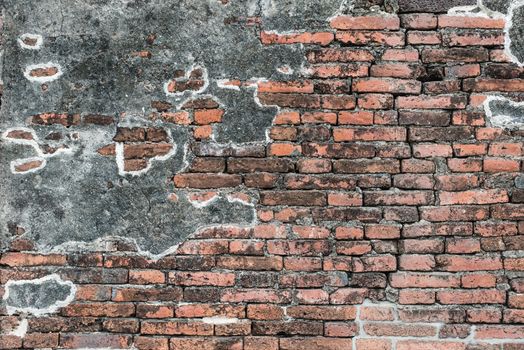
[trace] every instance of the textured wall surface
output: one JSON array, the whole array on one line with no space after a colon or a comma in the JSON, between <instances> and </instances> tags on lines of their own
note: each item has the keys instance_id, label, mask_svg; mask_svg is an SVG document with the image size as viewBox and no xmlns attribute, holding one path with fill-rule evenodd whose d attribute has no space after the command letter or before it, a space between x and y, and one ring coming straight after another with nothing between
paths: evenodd
<instances>
[{"instance_id":1,"label":"textured wall surface","mask_svg":"<svg viewBox=\"0 0 524 350\"><path fill-rule=\"evenodd\" d=\"M0 205L0 349L128 349L149 350L208 349L255 350L524 350L524 33L524 1L511 0L4 0L1 20Z\"/></svg>"}]
</instances>

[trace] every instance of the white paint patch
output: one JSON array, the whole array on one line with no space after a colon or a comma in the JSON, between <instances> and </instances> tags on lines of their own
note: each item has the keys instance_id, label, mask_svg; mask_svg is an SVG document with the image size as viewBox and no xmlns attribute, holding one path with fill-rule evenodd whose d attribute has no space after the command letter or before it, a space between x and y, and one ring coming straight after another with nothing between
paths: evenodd
<instances>
[{"instance_id":1,"label":"white paint patch","mask_svg":"<svg viewBox=\"0 0 524 350\"><path fill-rule=\"evenodd\" d=\"M32 82L40 83L44 83L54 81L64 74L63 73L62 67L58 64L50 62L46 63L38 64L27 66L23 74L24 74L25 78ZM31 76L31 71L38 69L47 69L50 68L57 68L57 73L51 76L43 76L39 77Z\"/></svg>"},{"instance_id":2,"label":"white paint patch","mask_svg":"<svg viewBox=\"0 0 524 350\"><path fill-rule=\"evenodd\" d=\"M42 36L38 34L33 34L27 33L22 35L17 39L17 40L21 48L25 49L34 50L39 50L42 46L43 42L43 38ZM34 45L30 45L26 44L24 40L26 40L27 39L34 40L36 41Z\"/></svg>"},{"instance_id":3,"label":"white paint patch","mask_svg":"<svg viewBox=\"0 0 524 350\"><path fill-rule=\"evenodd\" d=\"M503 115L495 115L491 109L490 104L493 101L502 101L508 103L514 107L524 107L524 102L515 102L505 97L499 96L490 96L484 101L483 105L485 110L486 116L493 126L496 127L509 129L524 128L524 122L517 122L515 116ZM524 115L522 119L524 121Z\"/></svg>"},{"instance_id":4,"label":"white paint patch","mask_svg":"<svg viewBox=\"0 0 524 350\"><path fill-rule=\"evenodd\" d=\"M215 316L213 317L206 317L202 318L202 322L207 324L218 325L235 324L239 322L239 318L234 318L219 316Z\"/></svg>"},{"instance_id":5,"label":"white paint patch","mask_svg":"<svg viewBox=\"0 0 524 350\"><path fill-rule=\"evenodd\" d=\"M9 280L5 285L5 293L2 300L6 301L9 297L11 286L18 286L27 284L34 285L40 285L48 281L54 281L59 284L65 286L69 286L70 292L65 300L59 300L47 307L42 309L30 307L26 307L22 308L6 304L6 308L9 315L16 313L26 313L39 316L57 312L59 309L68 305L73 301L76 293L76 286L70 281L63 281L60 276L56 274L52 274L41 278L30 280L16 280L18 281Z\"/></svg>"},{"instance_id":6,"label":"white paint patch","mask_svg":"<svg viewBox=\"0 0 524 350\"><path fill-rule=\"evenodd\" d=\"M15 329L8 334L8 335L12 335L20 338L24 338L28 330L28 322L26 318L22 319L16 329Z\"/></svg>"}]
</instances>

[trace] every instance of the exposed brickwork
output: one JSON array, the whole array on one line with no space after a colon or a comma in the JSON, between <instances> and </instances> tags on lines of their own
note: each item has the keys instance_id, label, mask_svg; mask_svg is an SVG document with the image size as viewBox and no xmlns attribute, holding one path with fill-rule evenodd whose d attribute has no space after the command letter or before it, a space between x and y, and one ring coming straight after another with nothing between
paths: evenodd
<instances>
[{"instance_id":1,"label":"exposed brickwork","mask_svg":"<svg viewBox=\"0 0 524 350\"><path fill-rule=\"evenodd\" d=\"M439 10L435 13L409 13L332 17L329 30L280 34L263 30L258 19L249 19L264 45L306 45L305 66L302 76L291 81L225 81L224 86L252 88L261 105L281 107L267 131L268 142L236 146L210 143L226 109L211 97L190 98L180 107L165 101L152 101L148 119L187 128L191 131L190 161L183 171L166 180L173 186L172 201L182 192L194 203L206 203L225 190L230 199L256 203L257 223L252 227L222 226L204 229L180 244L176 252L154 261L129 245L116 239L106 244L104 251L43 254L24 236L24 227L12 227L15 237L0 258L0 295L8 281L37 279L54 273L77 286L74 301L54 314L39 316L9 314L5 305L0 308L0 349L65 349L98 348L156 350L194 349L269 350L327 349L382 350L524 350L524 154L522 130L508 130L491 126L482 104L489 95L502 95L518 101L524 100L524 70L504 56L504 18L451 16ZM31 116L27 122L40 128L62 125L69 135L85 125L115 127L114 142L97 150L101 157L118 157L117 147L122 146L125 172L146 171L152 158L166 156L173 148L173 138L163 127L116 126L116 116L82 115L58 111ZM208 79L201 67L179 72L165 85L169 94L199 91ZM22 127L8 132L6 139L27 141L46 155L62 149L34 142L34 134ZM17 173L30 172L45 166L44 156L14 166ZM57 68L36 68L29 75L47 78L58 73ZM28 321L27 335L12 333L26 317ZM49 142L59 142L63 136L49 133ZM36 42L27 37L27 46Z\"/></svg>"}]
</instances>

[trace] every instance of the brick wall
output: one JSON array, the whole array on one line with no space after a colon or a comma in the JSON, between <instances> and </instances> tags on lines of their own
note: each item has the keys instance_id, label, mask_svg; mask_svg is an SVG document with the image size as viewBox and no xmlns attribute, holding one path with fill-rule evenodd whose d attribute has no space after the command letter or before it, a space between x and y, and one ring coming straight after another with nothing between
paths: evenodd
<instances>
[{"instance_id":1,"label":"brick wall","mask_svg":"<svg viewBox=\"0 0 524 350\"><path fill-rule=\"evenodd\" d=\"M304 70L294 80L222 80L223 86L253 88L260 104L280 107L267 131L268 142L238 146L210 145L216 125L222 122L225 108L209 97L198 97L179 109L164 101L153 101L151 118L186 127L191 131L191 164L172 177L172 202L182 195L203 206L222 192L231 199L255 205L256 225L220 225L200 230L179 245L176 252L154 260L127 243L114 238L98 250L45 253L18 226L0 258L0 293L6 293L8 282L39 279L51 275L74 284L74 298L66 305L39 315L0 306L0 349L69 349L94 348L156 350L201 348L247 350L351 349L358 350L524 350L524 190L522 129L496 126L485 112L488 96L502 96L517 103L524 97L524 69L508 57L505 47L505 17L447 15L437 12L372 14L333 17L328 28L306 32L266 32L255 17L246 26L257 31L263 45L305 45ZM123 146L124 173L146 170L153 158L169 154L173 141L163 128L117 126L114 142ZM55 112L32 115L31 124L72 129L81 124L112 125L113 116L82 116ZM179 73L168 85L170 92L202 89L202 69ZM114 143L99 149L100 157L118 157ZM43 166L33 160L14 169L22 173ZM11 131L9 138L33 140L32 134ZM32 72L33 76L56 74L46 69ZM140 52L136 55L147 60L151 53Z\"/></svg>"}]
</instances>

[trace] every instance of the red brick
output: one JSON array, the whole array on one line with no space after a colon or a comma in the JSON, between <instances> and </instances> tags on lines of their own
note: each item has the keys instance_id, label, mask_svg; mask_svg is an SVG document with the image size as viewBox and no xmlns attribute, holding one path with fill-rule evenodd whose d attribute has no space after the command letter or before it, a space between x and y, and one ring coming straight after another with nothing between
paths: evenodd
<instances>
[{"instance_id":1,"label":"red brick","mask_svg":"<svg viewBox=\"0 0 524 350\"><path fill-rule=\"evenodd\" d=\"M192 174L181 174L175 175L174 179L174 183L176 187L183 188L200 188L205 189L210 188L235 187L241 184L242 180L241 176L237 175L223 174L202 174L194 173Z\"/></svg>"},{"instance_id":2,"label":"red brick","mask_svg":"<svg viewBox=\"0 0 524 350\"><path fill-rule=\"evenodd\" d=\"M436 144L417 144L413 146L413 155L418 158L435 157L452 157L452 149L450 145Z\"/></svg>"},{"instance_id":3,"label":"red brick","mask_svg":"<svg viewBox=\"0 0 524 350\"><path fill-rule=\"evenodd\" d=\"M234 270L281 270L283 265L282 258L280 257L260 257L240 256L228 257L224 256L217 259L217 267L222 268Z\"/></svg>"},{"instance_id":4,"label":"red brick","mask_svg":"<svg viewBox=\"0 0 524 350\"><path fill-rule=\"evenodd\" d=\"M376 94L371 93L367 94L359 94L358 105L360 108L376 110L377 109L389 109L393 108L394 103L394 99L392 95L388 94ZM353 112L353 114L361 115L367 112L364 111L357 112ZM362 125L367 125L366 123Z\"/></svg>"},{"instance_id":5,"label":"red brick","mask_svg":"<svg viewBox=\"0 0 524 350\"><path fill-rule=\"evenodd\" d=\"M393 321L395 318L395 313L393 308L388 306L361 306L360 313L360 320L377 321Z\"/></svg>"},{"instance_id":6,"label":"red brick","mask_svg":"<svg viewBox=\"0 0 524 350\"><path fill-rule=\"evenodd\" d=\"M476 45L481 46L491 46L504 45L504 35L502 31L483 31L476 29L475 30L457 31L445 31L443 34L443 42L450 46L472 46Z\"/></svg>"},{"instance_id":7,"label":"red brick","mask_svg":"<svg viewBox=\"0 0 524 350\"><path fill-rule=\"evenodd\" d=\"M493 270L497 270L502 269L502 262L500 257L481 256L472 256L450 255L442 255L436 257L438 265L445 271L457 272L460 271L474 271Z\"/></svg>"},{"instance_id":8,"label":"red brick","mask_svg":"<svg viewBox=\"0 0 524 350\"><path fill-rule=\"evenodd\" d=\"M362 194L355 192L346 192L342 193L328 193L328 205L339 206L362 206Z\"/></svg>"},{"instance_id":9,"label":"red brick","mask_svg":"<svg viewBox=\"0 0 524 350\"><path fill-rule=\"evenodd\" d=\"M436 336L437 332L436 326L432 325L409 324L379 323L367 323L363 326L365 333L371 336L389 337L429 337Z\"/></svg>"},{"instance_id":10,"label":"red brick","mask_svg":"<svg viewBox=\"0 0 524 350\"><path fill-rule=\"evenodd\" d=\"M390 283L392 287L397 288L455 288L460 286L460 277L451 274L435 273L414 273L411 272L407 273L395 273L390 275Z\"/></svg>"},{"instance_id":11,"label":"red brick","mask_svg":"<svg viewBox=\"0 0 524 350\"><path fill-rule=\"evenodd\" d=\"M177 350L187 349L196 347L204 349L214 349L225 348L233 350L242 350L242 340L238 338L216 338L209 337L205 338L170 338L170 349Z\"/></svg>"},{"instance_id":12,"label":"red brick","mask_svg":"<svg viewBox=\"0 0 524 350\"><path fill-rule=\"evenodd\" d=\"M336 29L343 30L398 30L400 27L400 21L398 17L391 15L385 16L339 16L334 18L330 20L331 27Z\"/></svg>"},{"instance_id":13,"label":"red brick","mask_svg":"<svg viewBox=\"0 0 524 350\"><path fill-rule=\"evenodd\" d=\"M399 257L399 264L400 270L419 271L432 271L436 265L434 257L431 255L427 255L411 254L409 255L403 255Z\"/></svg>"},{"instance_id":14,"label":"red brick","mask_svg":"<svg viewBox=\"0 0 524 350\"><path fill-rule=\"evenodd\" d=\"M261 349L270 350L279 350L279 342L278 338L270 337L244 337L244 350L257 350Z\"/></svg>"},{"instance_id":15,"label":"red brick","mask_svg":"<svg viewBox=\"0 0 524 350\"><path fill-rule=\"evenodd\" d=\"M151 337L147 337L139 336L134 339L134 346L139 350L169 350L169 338Z\"/></svg>"},{"instance_id":16,"label":"red brick","mask_svg":"<svg viewBox=\"0 0 524 350\"><path fill-rule=\"evenodd\" d=\"M465 275L462 278L462 287L467 288L494 288L496 285L496 276L491 274L485 273L479 273L475 274Z\"/></svg>"},{"instance_id":17,"label":"red brick","mask_svg":"<svg viewBox=\"0 0 524 350\"><path fill-rule=\"evenodd\" d=\"M465 108L467 101L466 96L444 95L439 96L418 96L414 97L408 96L402 96L397 98L397 108L416 109L460 109Z\"/></svg>"},{"instance_id":18,"label":"red brick","mask_svg":"<svg viewBox=\"0 0 524 350\"><path fill-rule=\"evenodd\" d=\"M516 223L508 222L475 222L475 233L481 236L486 237L504 236L511 235L517 235L517 227Z\"/></svg>"},{"instance_id":19,"label":"red brick","mask_svg":"<svg viewBox=\"0 0 524 350\"><path fill-rule=\"evenodd\" d=\"M374 56L370 51L362 49L344 48L322 48L324 49L313 50L308 52L306 56L311 63L341 62L346 62L350 63L356 61L361 61L365 62L374 60Z\"/></svg>"},{"instance_id":20,"label":"red brick","mask_svg":"<svg viewBox=\"0 0 524 350\"><path fill-rule=\"evenodd\" d=\"M191 286L231 286L235 284L235 274L231 273L224 273L202 272L170 272L169 275L169 282L176 285Z\"/></svg>"},{"instance_id":21,"label":"red brick","mask_svg":"<svg viewBox=\"0 0 524 350\"><path fill-rule=\"evenodd\" d=\"M465 79L463 83L463 90L469 92L485 92L489 91L510 92L522 91L524 88L524 79L514 79L510 80L504 79L498 79L478 78L476 79Z\"/></svg>"},{"instance_id":22,"label":"red brick","mask_svg":"<svg viewBox=\"0 0 524 350\"><path fill-rule=\"evenodd\" d=\"M421 89L421 82L414 80L401 79L385 78L369 78L365 79L356 79L352 85L352 89L357 92L368 92L391 93L416 94L420 93Z\"/></svg>"},{"instance_id":23,"label":"red brick","mask_svg":"<svg viewBox=\"0 0 524 350\"><path fill-rule=\"evenodd\" d=\"M360 339L355 339L356 350L391 350L392 348L392 344L391 340L378 338L364 338Z\"/></svg>"},{"instance_id":24,"label":"red brick","mask_svg":"<svg viewBox=\"0 0 524 350\"><path fill-rule=\"evenodd\" d=\"M373 206L378 205L405 205L409 206L422 205L428 205L432 203L434 199L433 192L429 191L366 191L364 194L364 204Z\"/></svg>"},{"instance_id":25,"label":"red brick","mask_svg":"<svg viewBox=\"0 0 524 350\"><path fill-rule=\"evenodd\" d=\"M417 62L419 59L419 54L418 50L414 49L394 49L388 48L384 53L381 60L388 61L396 61Z\"/></svg>"},{"instance_id":26,"label":"red brick","mask_svg":"<svg viewBox=\"0 0 524 350\"><path fill-rule=\"evenodd\" d=\"M366 31L363 30L359 31L338 31L336 34L336 40L337 40L345 44L360 45L380 45L397 47L401 47L405 45L405 38L404 33L400 32L386 32Z\"/></svg>"},{"instance_id":27,"label":"red brick","mask_svg":"<svg viewBox=\"0 0 524 350\"><path fill-rule=\"evenodd\" d=\"M490 18L478 16L479 17L443 15L438 16L438 24L440 28L452 27L453 28L462 28L485 29L503 29L505 25L505 20L501 18Z\"/></svg>"},{"instance_id":28,"label":"red brick","mask_svg":"<svg viewBox=\"0 0 524 350\"><path fill-rule=\"evenodd\" d=\"M364 236L364 231L362 227L353 226L344 227L346 226L341 226L336 228L336 230L335 235L337 239L362 239Z\"/></svg>"},{"instance_id":29,"label":"red brick","mask_svg":"<svg viewBox=\"0 0 524 350\"><path fill-rule=\"evenodd\" d=\"M397 350L466 350L466 343L462 342L445 341L427 340L401 340L397 342Z\"/></svg>"},{"instance_id":30,"label":"red brick","mask_svg":"<svg viewBox=\"0 0 524 350\"><path fill-rule=\"evenodd\" d=\"M361 64L348 63L346 64L317 64L308 68L309 75L313 78L319 78L323 79L330 78L341 78L362 77L368 75L368 66Z\"/></svg>"},{"instance_id":31,"label":"red brick","mask_svg":"<svg viewBox=\"0 0 524 350\"><path fill-rule=\"evenodd\" d=\"M426 304L435 304L435 291L421 290L403 289L399 291L399 303L407 305Z\"/></svg>"},{"instance_id":32,"label":"red brick","mask_svg":"<svg viewBox=\"0 0 524 350\"><path fill-rule=\"evenodd\" d=\"M447 241L446 248L447 253L455 254L459 254L464 253L464 254L473 253L477 253L481 251L481 247L479 239L465 238L452 238Z\"/></svg>"},{"instance_id":33,"label":"red brick","mask_svg":"<svg viewBox=\"0 0 524 350\"><path fill-rule=\"evenodd\" d=\"M258 82L258 92L281 93L313 93L313 83L310 81L288 81L284 82L274 81L269 81L265 82Z\"/></svg>"},{"instance_id":34,"label":"red brick","mask_svg":"<svg viewBox=\"0 0 524 350\"><path fill-rule=\"evenodd\" d=\"M449 77L456 78L462 78L475 77L480 75L480 65L478 64L466 64L462 65L458 65L447 67L445 69L445 75Z\"/></svg>"},{"instance_id":35,"label":"red brick","mask_svg":"<svg viewBox=\"0 0 524 350\"><path fill-rule=\"evenodd\" d=\"M330 338L316 337L314 338L282 338L280 341L280 350L306 350L314 348L314 349L323 350L348 349L352 347L352 339L336 338Z\"/></svg>"},{"instance_id":36,"label":"red brick","mask_svg":"<svg viewBox=\"0 0 524 350\"><path fill-rule=\"evenodd\" d=\"M524 326L512 325L496 326L492 326L489 325L485 326L478 326L475 333L475 339L503 339L507 340L514 339L518 339L520 340L524 338Z\"/></svg>"},{"instance_id":37,"label":"red brick","mask_svg":"<svg viewBox=\"0 0 524 350\"><path fill-rule=\"evenodd\" d=\"M130 270L129 273L129 282L132 284L161 284L165 282L165 275L163 272L155 270Z\"/></svg>"},{"instance_id":38,"label":"red brick","mask_svg":"<svg viewBox=\"0 0 524 350\"><path fill-rule=\"evenodd\" d=\"M485 158L483 161L483 168L484 172L494 173L501 172L518 172L520 168L520 161L516 160L500 158Z\"/></svg>"},{"instance_id":39,"label":"red brick","mask_svg":"<svg viewBox=\"0 0 524 350\"><path fill-rule=\"evenodd\" d=\"M442 41L440 33L436 32L424 31L409 31L407 37L407 43L413 45L439 45Z\"/></svg>"},{"instance_id":40,"label":"red brick","mask_svg":"<svg viewBox=\"0 0 524 350\"><path fill-rule=\"evenodd\" d=\"M358 335L359 333L358 327L356 323L344 322L325 322L325 328L324 332L325 336L332 337L352 337Z\"/></svg>"},{"instance_id":41,"label":"red brick","mask_svg":"<svg viewBox=\"0 0 524 350\"><path fill-rule=\"evenodd\" d=\"M299 172L304 173L327 173L331 171L331 161L324 159L300 159L297 163L297 168Z\"/></svg>"},{"instance_id":42,"label":"red brick","mask_svg":"<svg viewBox=\"0 0 524 350\"><path fill-rule=\"evenodd\" d=\"M319 123L336 124L337 122L337 114L335 113L323 112L310 112L303 114L301 118L302 123Z\"/></svg>"},{"instance_id":43,"label":"red brick","mask_svg":"<svg viewBox=\"0 0 524 350\"><path fill-rule=\"evenodd\" d=\"M128 335L124 335L101 333L91 334L93 333L62 333L60 336L60 348L85 348L89 347L98 348L117 348L123 349L128 348L131 344L132 338Z\"/></svg>"},{"instance_id":44,"label":"red brick","mask_svg":"<svg viewBox=\"0 0 524 350\"><path fill-rule=\"evenodd\" d=\"M487 204L504 203L510 201L506 190L493 189L495 190L473 190L458 192L439 192L440 205L472 204Z\"/></svg>"},{"instance_id":45,"label":"red brick","mask_svg":"<svg viewBox=\"0 0 524 350\"><path fill-rule=\"evenodd\" d=\"M275 34L267 32L262 32L260 34L262 43L266 45L277 44L295 44L299 43L308 44L317 44L325 46L332 42L334 38L333 33L325 32L307 33L309 32L302 33L280 34Z\"/></svg>"},{"instance_id":46,"label":"red brick","mask_svg":"<svg viewBox=\"0 0 524 350\"><path fill-rule=\"evenodd\" d=\"M471 309L467 310L467 321L471 323L499 323L502 318L502 314L500 309L484 307L481 309Z\"/></svg>"},{"instance_id":47,"label":"red brick","mask_svg":"<svg viewBox=\"0 0 524 350\"><path fill-rule=\"evenodd\" d=\"M194 120L196 124L205 125L213 123L219 123L222 121L222 117L224 113L224 111L220 109L204 109L202 110L195 110L194 113Z\"/></svg>"}]
</instances>

